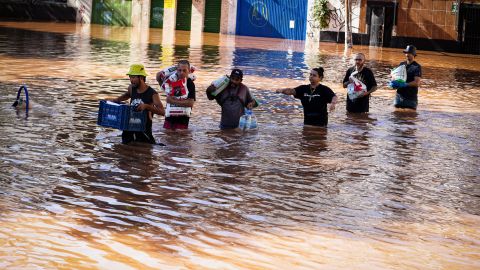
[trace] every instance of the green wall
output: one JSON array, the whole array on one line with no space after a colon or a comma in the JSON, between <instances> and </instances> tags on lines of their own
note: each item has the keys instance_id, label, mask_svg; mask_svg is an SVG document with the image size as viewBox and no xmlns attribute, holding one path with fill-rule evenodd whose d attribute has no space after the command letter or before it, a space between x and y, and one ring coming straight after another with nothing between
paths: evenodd
<instances>
[{"instance_id":1,"label":"green wall","mask_svg":"<svg viewBox=\"0 0 480 270\"><path fill-rule=\"evenodd\" d=\"M91 22L94 24L110 25L127 26L131 26L132 3L131 0L93 0L92 5L92 18Z\"/></svg>"}]
</instances>

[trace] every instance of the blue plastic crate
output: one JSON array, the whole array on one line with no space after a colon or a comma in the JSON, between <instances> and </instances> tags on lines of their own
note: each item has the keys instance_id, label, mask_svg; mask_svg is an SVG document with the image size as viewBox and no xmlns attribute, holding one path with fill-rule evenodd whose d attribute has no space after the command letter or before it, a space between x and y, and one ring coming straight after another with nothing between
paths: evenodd
<instances>
[{"instance_id":1,"label":"blue plastic crate","mask_svg":"<svg viewBox=\"0 0 480 270\"><path fill-rule=\"evenodd\" d=\"M118 104L102 100L101 102L100 100L97 122L98 125L106 127L110 127L121 130L134 131L145 131L147 115L146 111L136 112L131 106L124 104Z\"/></svg>"}]
</instances>

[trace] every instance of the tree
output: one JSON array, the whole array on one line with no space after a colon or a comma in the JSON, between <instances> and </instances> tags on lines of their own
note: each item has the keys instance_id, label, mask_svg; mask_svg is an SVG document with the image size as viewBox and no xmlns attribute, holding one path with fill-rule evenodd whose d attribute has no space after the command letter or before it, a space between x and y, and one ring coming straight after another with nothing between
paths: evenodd
<instances>
[{"instance_id":1,"label":"tree","mask_svg":"<svg viewBox=\"0 0 480 270\"><path fill-rule=\"evenodd\" d=\"M354 0L344 0L344 4L343 2L345 13L345 37L344 54L346 55L349 49L353 48L352 31L352 1Z\"/></svg>"},{"instance_id":2,"label":"tree","mask_svg":"<svg viewBox=\"0 0 480 270\"><path fill-rule=\"evenodd\" d=\"M328 5L330 1L326 0L315 0L312 14L315 21L320 27L320 29L324 29L330 26L337 27L339 32L343 27L345 35L345 53L347 53L349 49L353 48L352 29L352 6L356 4L357 0L336 0L342 5L342 9L338 9L336 8L330 9Z\"/></svg>"}]
</instances>

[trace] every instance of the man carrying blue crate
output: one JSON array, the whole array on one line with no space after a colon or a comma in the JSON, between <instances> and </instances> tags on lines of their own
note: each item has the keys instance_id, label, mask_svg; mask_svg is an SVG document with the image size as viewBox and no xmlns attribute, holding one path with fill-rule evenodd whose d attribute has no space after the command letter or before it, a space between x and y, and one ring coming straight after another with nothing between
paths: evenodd
<instances>
[{"instance_id":1,"label":"man carrying blue crate","mask_svg":"<svg viewBox=\"0 0 480 270\"><path fill-rule=\"evenodd\" d=\"M127 144L133 141L150 143L152 144L156 144L155 140L152 134L152 124L153 114L165 115L164 107L157 92L155 90L145 83L147 74L143 65L141 64L132 64L127 74L130 80L130 84L127 91L122 95L116 98L106 99L118 103L130 99L130 105L136 108L137 111L148 110L148 115L144 132L134 131L128 131L124 130L122 134L122 143Z\"/></svg>"}]
</instances>

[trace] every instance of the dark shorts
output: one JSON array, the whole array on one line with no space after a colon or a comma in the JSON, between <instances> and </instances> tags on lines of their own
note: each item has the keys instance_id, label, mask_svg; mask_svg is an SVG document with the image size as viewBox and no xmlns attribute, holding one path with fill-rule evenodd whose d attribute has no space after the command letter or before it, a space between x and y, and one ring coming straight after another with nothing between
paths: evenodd
<instances>
[{"instance_id":1,"label":"dark shorts","mask_svg":"<svg viewBox=\"0 0 480 270\"><path fill-rule=\"evenodd\" d=\"M168 118L170 119L165 119L163 127L166 129L188 129L188 121L186 124L185 121L176 121L176 119L174 118Z\"/></svg>"},{"instance_id":2,"label":"dark shorts","mask_svg":"<svg viewBox=\"0 0 480 270\"><path fill-rule=\"evenodd\" d=\"M407 99L403 97L397 93L394 102L394 106L397 108L405 108L416 109L418 104L418 102L417 100L413 100Z\"/></svg>"},{"instance_id":3,"label":"dark shorts","mask_svg":"<svg viewBox=\"0 0 480 270\"><path fill-rule=\"evenodd\" d=\"M151 132L141 132L127 131L123 131L122 134L122 142L123 144L127 144L131 142L141 142L153 144L156 144L155 140Z\"/></svg>"}]
</instances>

